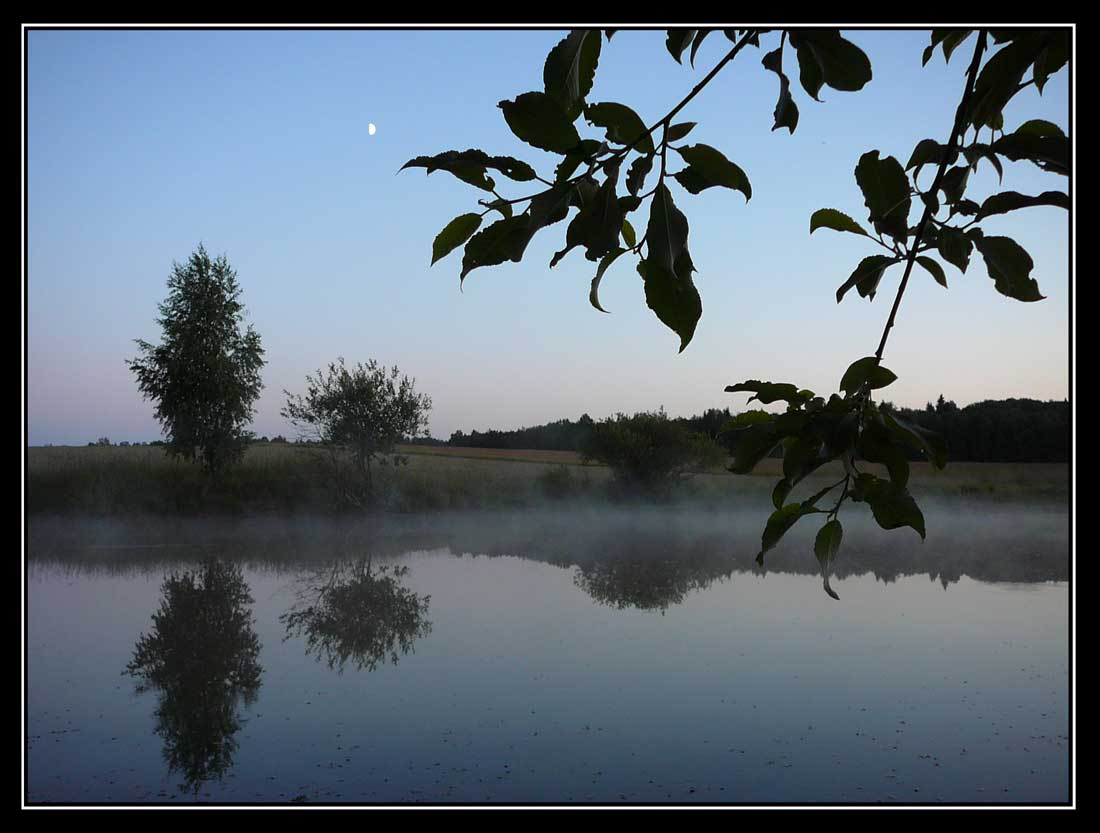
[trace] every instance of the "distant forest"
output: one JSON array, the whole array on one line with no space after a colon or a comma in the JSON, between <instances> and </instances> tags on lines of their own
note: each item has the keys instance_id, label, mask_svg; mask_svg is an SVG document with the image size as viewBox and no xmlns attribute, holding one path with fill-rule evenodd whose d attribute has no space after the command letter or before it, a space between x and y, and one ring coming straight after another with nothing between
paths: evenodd
<instances>
[{"instance_id":1,"label":"distant forest","mask_svg":"<svg viewBox=\"0 0 1100 833\"><path fill-rule=\"evenodd\" d=\"M899 408L885 401L880 406L944 436L951 460L979 462L1068 462L1070 458L1070 409L1068 401L1040 401L1028 399L987 400L961 408L940 396L935 404L929 403L923 410ZM557 450L578 451L595 421L585 413L576 421L565 419L511 431L455 431L447 442L431 439L418 441L428 444L483 448ZM674 419L694 431L702 432L724 444L727 437L719 430L733 414L727 409L708 409L702 415Z\"/></svg>"}]
</instances>

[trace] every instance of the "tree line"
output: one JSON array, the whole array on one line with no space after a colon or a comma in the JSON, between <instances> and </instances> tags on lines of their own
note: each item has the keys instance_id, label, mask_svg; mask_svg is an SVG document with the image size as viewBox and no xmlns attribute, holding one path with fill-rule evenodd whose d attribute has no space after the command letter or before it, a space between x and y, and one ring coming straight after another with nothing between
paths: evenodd
<instances>
[{"instance_id":1,"label":"tree line","mask_svg":"<svg viewBox=\"0 0 1100 833\"><path fill-rule=\"evenodd\" d=\"M1068 462L1070 458L1070 408L1068 400L1046 401L1027 399L986 400L961 407L941 395L935 403L928 403L924 409L903 408L886 401L881 407L943 437L951 460L963 462ZM445 443L450 446L477 448L551 450L584 452L596 422L586 413L575 420L561 419L539 425L507 431L492 429L487 430L455 431ZM704 434L727 449L731 448L730 434L720 429L735 416L728 408L714 408L689 417L674 417L669 419L692 433ZM772 455L780 456L778 445ZM915 452L910 459L919 459Z\"/></svg>"}]
</instances>

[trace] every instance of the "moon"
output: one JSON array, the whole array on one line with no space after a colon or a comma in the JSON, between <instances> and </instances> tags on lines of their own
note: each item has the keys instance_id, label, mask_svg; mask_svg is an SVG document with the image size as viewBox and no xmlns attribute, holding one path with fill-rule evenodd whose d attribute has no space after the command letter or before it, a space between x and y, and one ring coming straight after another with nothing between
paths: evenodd
<instances>
[{"instance_id":1,"label":"moon","mask_svg":"<svg viewBox=\"0 0 1100 833\"><path fill-rule=\"evenodd\" d=\"M369 123L368 126L368 134L370 135L374 135L376 131L376 127L374 123Z\"/></svg>"}]
</instances>

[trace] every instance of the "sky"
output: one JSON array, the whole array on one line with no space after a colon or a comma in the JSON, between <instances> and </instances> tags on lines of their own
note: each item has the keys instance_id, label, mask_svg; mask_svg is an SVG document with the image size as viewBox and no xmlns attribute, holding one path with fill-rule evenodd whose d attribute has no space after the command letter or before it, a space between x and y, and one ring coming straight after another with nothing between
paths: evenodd
<instances>
[{"instance_id":1,"label":"sky","mask_svg":"<svg viewBox=\"0 0 1100 833\"><path fill-rule=\"evenodd\" d=\"M688 140L716 146L747 173L754 196L715 187L693 197L672 183L674 199L685 214L704 312L688 349L646 307L641 281L627 257L610 267L601 284L602 315L587 302L594 266L577 249L550 271L549 259L563 245L565 222L539 233L521 263L474 270L459 290L460 250L430 268L432 239L454 216L476 210L482 193L443 172L397 171L411 157L467 147L523 158L549 178L556 158L513 137L496 103L542 87L542 62L565 30L36 30L26 38L26 438L28 445L150 441L161 436L152 403L143 400L126 362L137 355L134 339L160 342L157 312L174 261L184 263L200 242L236 268L247 320L260 333L267 363L252 429L259 435L294 434L279 413L289 392L304 392L305 377L337 358L396 365L433 399L430 433L445 440L455 430L511 429L553 420L664 408L673 417L724 407L744 411L748 394L725 394L724 386L748 379L792 382L828 396L851 361L875 352L902 269L890 270L873 304L852 293L838 306L834 291L877 245L857 236L808 229L812 211L831 206L865 222L867 212L852 172L861 154L876 148L905 162L919 139L947 140L972 46L968 40L946 65L940 52L922 69L928 30L843 30L870 57L874 79L860 92L821 91L822 104L809 99L788 67L801 116L795 133L770 130L779 84L759 63L778 35L739 55L677 118L699 123ZM881 397L918 408L942 395L960 404L1011 397L1063 400L1069 396L1070 220L1064 209L1038 206L984 221L986 233L1010 235L1030 252L1044 301L1025 304L997 294L977 251L965 276L947 264L948 290L915 269L882 361L900 377ZM631 105L649 125L673 107L730 48L726 38L711 34L691 67L673 62L660 31L621 31L604 46L589 102L616 101ZM1039 95L1031 86L1005 110L1006 129L1039 117L1069 130L1069 72L1062 70ZM984 163L967 191L975 200L1004 189L1030 194L1067 189L1066 178L1006 161L1003 184ZM531 185L497 178L505 197L525 196ZM579 120L582 136L602 136Z\"/></svg>"}]
</instances>

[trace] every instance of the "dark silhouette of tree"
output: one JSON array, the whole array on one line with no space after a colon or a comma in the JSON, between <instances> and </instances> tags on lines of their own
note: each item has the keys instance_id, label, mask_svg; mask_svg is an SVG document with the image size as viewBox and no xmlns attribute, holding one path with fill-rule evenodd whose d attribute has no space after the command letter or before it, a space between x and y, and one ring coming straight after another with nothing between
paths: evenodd
<instances>
[{"instance_id":1,"label":"dark silhouette of tree","mask_svg":"<svg viewBox=\"0 0 1100 833\"><path fill-rule=\"evenodd\" d=\"M164 333L163 343L155 346L140 339L136 341L142 356L127 362L145 399L157 402L156 415L167 438L166 453L189 460L197 458L211 475L240 460L252 436L246 429L254 413L252 406L263 388L259 373L264 363L259 335L250 326L242 333L243 311L236 275L224 255L212 260L201 244L185 265L175 263L168 281L169 297L159 305L160 317L157 321Z\"/></svg>"},{"instance_id":2,"label":"dark silhouette of tree","mask_svg":"<svg viewBox=\"0 0 1100 833\"><path fill-rule=\"evenodd\" d=\"M125 672L139 679L137 691L155 690L159 696L155 713L157 734L164 740L163 755L171 771L183 773L182 791L197 793L205 781L222 779L232 763L237 747L236 734L243 725L238 713L240 703L251 704L257 696L263 671L258 659L262 647L253 629L252 598L239 567L219 560L208 560L195 572L171 573L163 582L161 604L154 616L152 633L141 635Z\"/></svg>"},{"instance_id":3,"label":"dark silhouette of tree","mask_svg":"<svg viewBox=\"0 0 1100 833\"><path fill-rule=\"evenodd\" d=\"M432 624L426 619L431 596L421 596L403 587L400 581L409 569L402 566L373 568L369 559L360 559L352 562L337 562L325 571L304 580L296 607L279 617L286 629L286 638L305 636L307 652L341 673L349 661L358 670L372 671L385 662L397 663L400 655L409 654L416 640L430 632Z\"/></svg>"}]
</instances>

